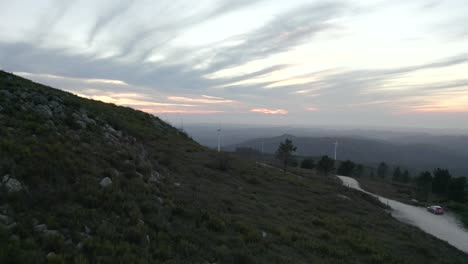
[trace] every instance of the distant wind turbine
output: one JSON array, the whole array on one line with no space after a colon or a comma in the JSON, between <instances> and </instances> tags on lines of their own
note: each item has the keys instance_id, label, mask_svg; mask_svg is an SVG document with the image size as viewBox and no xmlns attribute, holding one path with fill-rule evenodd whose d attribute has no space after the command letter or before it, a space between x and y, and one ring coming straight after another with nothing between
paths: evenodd
<instances>
[{"instance_id":1,"label":"distant wind turbine","mask_svg":"<svg viewBox=\"0 0 468 264\"><path fill-rule=\"evenodd\" d=\"M220 124L217 130L218 142L217 147L217 151L220 152L221 152L221 126Z\"/></svg>"}]
</instances>

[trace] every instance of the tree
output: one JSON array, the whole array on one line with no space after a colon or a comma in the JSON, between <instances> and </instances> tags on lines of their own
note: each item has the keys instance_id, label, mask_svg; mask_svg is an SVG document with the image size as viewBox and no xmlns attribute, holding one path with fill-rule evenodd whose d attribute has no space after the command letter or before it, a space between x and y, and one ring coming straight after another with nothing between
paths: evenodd
<instances>
[{"instance_id":1,"label":"tree","mask_svg":"<svg viewBox=\"0 0 468 264\"><path fill-rule=\"evenodd\" d=\"M339 167L337 173L337 174L345 176L352 176L356 165L355 163L349 160L345 160L347 161L342 162Z\"/></svg>"},{"instance_id":2,"label":"tree","mask_svg":"<svg viewBox=\"0 0 468 264\"><path fill-rule=\"evenodd\" d=\"M378 167L377 169L377 173L380 178L384 179L386 175L388 170L388 166L385 162L381 162Z\"/></svg>"},{"instance_id":3,"label":"tree","mask_svg":"<svg viewBox=\"0 0 468 264\"><path fill-rule=\"evenodd\" d=\"M465 200L465 196L466 178L464 177L456 177L458 178L454 178L450 179L448 187L448 195L449 199L450 199L457 202L464 202Z\"/></svg>"},{"instance_id":4,"label":"tree","mask_svg":"<svg viewBox=\"0 0 468 264\"><path fill-rule=\"evenodd\" d=\"M410 175L408 170L405 170L402 175L402 182L406 183L410 182Z\"/></svg>"},{"instance_id":5,"label":"tree","mask_svg":"<svg viewBox=\"0 0 468 264\"><path fill-rule=\"evenodd\" d=\"M284 171L286 171L288 165L291 161L293 158L293 154L297 149L297 147L293 145L292 141L288 139L287 139L283 142L281 142L276 152L276 158L280 160L282 163Z\"/></svg>"},{"instance_id":6,"label":"tree","mask_svg":"<svg viewBox=\"0 0 468 264\"><path fill-rule=\"evenodd\" d=\"M324 175L328 175L334 168L334 165L335 161L331 158L327 156L323 156L318 162L317 165L317 169L320 173Z\"/></svg>"},{"instance_id":7,"label":"tree","mask_svg":"<svg viewBox=\"0 0 468 264\"><path fill-rule=\"evenodd\" d=\"M438 168L433 171L433 180L432 189L433 193L440 195L446 195L447 193L451 177L451 176L450 172L446 169L442 169Z\"/></svg>"},{"instance_id":8,"label":"tree","mask_svg":"<svg viewBox=\"0 0 468 264\"><path fill-rule=\"evenodd\" d=\"M403 181L402 179L403 177L400 167L398 167L394 170L393 174L392 181L399 181L399 182Z\"/></svg>"},{"instance_id":9,"label":"tree","mask_svg":"<svg viewBox=\"0 0 468 264\"><path fill-rule=\"evenodd\" d=\"M311 169L315 168L315 161L311 158L304 158L306 159L302 160L301 164L301 168L306 169Z\"/></svg>"},{"instance_id":10,"label":"tree","mask_svg":"<svg viewBox=\"0 0 468 264\"><path fill-rule=\"evenodd\" d=\"M364 171L364 166L362 164L358 164L355 169L354 174L357 177L363 176L362 175Z\"/></svg>"},{"instance_id":11,"label":"tree","mask_svg":"<svg viewBox=\"0 0 468 264\"><path fill-rule=\"evenodd\" d=\"M427 198L432 189L432 176L430 172L426 171L425 171L415 178L415 182L417 187L426 197Z\"/></svg>"}]
</instances>

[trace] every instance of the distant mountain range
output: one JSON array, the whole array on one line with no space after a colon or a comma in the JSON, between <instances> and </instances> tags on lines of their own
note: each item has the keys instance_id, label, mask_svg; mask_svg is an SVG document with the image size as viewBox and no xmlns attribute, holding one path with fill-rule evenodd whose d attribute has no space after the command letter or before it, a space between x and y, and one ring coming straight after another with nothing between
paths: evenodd
<instances>
[{"instance_id":1,"label":"distant mountain range","mask_svg":"<svg viewBox=\"0 0 468 264\"><path fill-rule=\"evenodd\" d=\"M345 137L298 137L286 134L281 136L268 138L259 138L250 140L237 144L230 145L225 149L234 150L239 147L248 147L260 150L263 143L263 148L266 153L274 153L280 142L285 140L286 138L291 139L298 148L298 155L305 156L319 156L326 155L333 156L335 140L339 142L338 149L338 159L343 160L350 160L361 163L370 164L374 164L384 161L393 165L397 165L420 170L431 170L438 167L447 168L456 176L468 176L468 137L444 136L429 136L423 137L419 136L395 137L393 141L376 139ZM432 139L432 144L426 143Z\"/></svg>"}]
</instances>

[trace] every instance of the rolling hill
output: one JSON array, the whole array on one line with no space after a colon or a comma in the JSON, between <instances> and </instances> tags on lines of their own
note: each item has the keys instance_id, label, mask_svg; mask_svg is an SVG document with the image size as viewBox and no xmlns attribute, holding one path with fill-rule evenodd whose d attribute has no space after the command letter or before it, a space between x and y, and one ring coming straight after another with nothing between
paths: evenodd
<instances>
[{"instance_id":1,"label":"rolling hill","mask_svg":"<svg viewBox=\"0 0 468 264\"><path fill-rule=\"evenodd\" d=\"M242 143L229 146L227 149L234 150L238 147L247 147L260 149L263 141L264 151L268 153L274 153L278 147L279 143L287 138L291 139L298 148L298 155L307 156L317 156L328 155L333 157L334 153L334 142L339 141L338 158L342 160L350 160L361 163L374 164L384 161L390 164L398 165L421 170L426 169L431 170L438 167L445 168L449 168L451 172L458 176L468 176L468 155L464 156L463 154L444 147L442 143L440 145L418 144L411 144L407 142L399 144L381 140L362 138L340 137L298 137L290 135L284 135L276 137L250 140Z\"/></svg>"},{"instance_id":2,"label":"rolling hill","mask_svg":"<svg viewBox=\"0 0 468 264\"><path fill-rule=\"evenodd\" d=\"M342 187L335 177L327 177L299 170L293 174L262 166L250 161L215 152L198 144L182 132L151 115L128 108L86 99L0 71L0 263L467 263L468 256L444 242L392 218L382 205L374 198Z\"/></svg>"}]
</instances>

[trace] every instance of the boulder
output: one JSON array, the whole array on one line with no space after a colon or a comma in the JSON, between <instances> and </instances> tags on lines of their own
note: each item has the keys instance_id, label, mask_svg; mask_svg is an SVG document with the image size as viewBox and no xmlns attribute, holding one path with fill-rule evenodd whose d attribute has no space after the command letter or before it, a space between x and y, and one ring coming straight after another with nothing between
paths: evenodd
<instances>
[{"instance_id":1,"label":"boulder","mask_svg":"<svg viewBox=\"0 0 468 264\"><path fill-rule=\"evenodd\" d=\"M7 191L10 192L17 192L22 190L23 188L22 183L17 180L9 175L5 175L2 179L2 185L4 185Z\"/></svg>"},{"instance_id":2,"label":"boulder","mask_svg":"<svg viewBox=\"0 0 468 264\"><path fill-rule=\"evenodd\" d=\"M35 225L34 228L35 231L38 232L44 232L48 230L47 227L47 225L45 224L38 224L40 225Z\"/></svg>"},{"instance_id":3,"label":"boulder","mask_svg":"<svg viewBox=\"0 0 468 264\"><path fill-rule=\"evenodd\" d=\"M77 120L75 121L78 126L82 129L86 129L87 127L86 123L84 121L80 120Z\"/></svg>"},{"instance_id":4,"label":"boulder","mask_svg":"<svg viewBox=\"0 0 468 264\"><path fill-rule=\"evenodd\" d=\"M33 98L31 98L33 102L37 105L44 105L48 103L48 99L44 96L40 94L33 94L35 95L31 97Z\"/></svg>"},{"instance_id":5,"label":"boulder","mask_svg":"<svg viewBox=\"0 0 468 264\"><path fill-rule=\"evenodd\" d=\"M161 179L161 174L160 176L159 172L155 171L153 171L152 170L151 175L148 180L151 183L155 183L160 181Z\"/></svg>"},{"instance_id":6,"label":"boulder","mask_svg":"<svg viewBox=\"0 0 468 264\"><path fill-rule=\"evenodd\" d=\"M44 233L44 235L48 237L57 236L62 236L60 232L56 230L45 230Z\"/></svg>"},{"instance_id":7,"label":"boulder","mask_svg":"<svg viewBox=\"0 0 468 264\"><path fill-rule=\"evenodd\" d=\"M54 115L60 118L66 118L65 111L63 104L60 103L54 100L55 101L52 101L48 104L51 110L52 110Z\"/></svg>"},{"instance_id":8,"label":"boulder","mask_svg":"<svg viewBox=\"0 0 468 264\"><path fill-rule=\"evenodd\" d=\"M81 120L85 122L86 124L95 125L96 125L96 121L93 119L88 117L86 113L84 112L82 112L81 115Z\"/></svg>"},{"instance_id":9,"label":"boulder","mask_svg":"<svg viewBox=\"0 0 468 264\"><path fill-rule=\"evenodd\" d=\"M158 200L160 204L164 204L164 200L160 197L157 197Z\"/></svg>"},{"instance_id":10,"label":"boulder","mask_svg":"<svg viewBox=\"0 0 468 264\"><path fill-rule=\"evenodd\" d=\"M108 177L106 177L102 179L99 184L100 184L101 187L106 188L111 186L112 184L112 180Z\"/></svg>"},{"instance_id":11,"label":"boulder","mask_svg":"<svg viewBox=\"0 0 468 264\"><path fill-rule=\"evenodd\" d=\"M52 118L53 114L50 108L46 105L38 105L34 108L34 112L35 112L42 117L47 118Z\"/></svg>"},{"instance_id":12,"label":"boulder","mask_svg":"<svg viewBox=\"0 0 468 264\"><path fill-rule=\"evenodd\" d=\"M47 260L50 262L51 262L57 258L57 256L55 252L49 252L46 256Z\"/></svg>"}]
</instances>

